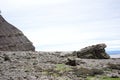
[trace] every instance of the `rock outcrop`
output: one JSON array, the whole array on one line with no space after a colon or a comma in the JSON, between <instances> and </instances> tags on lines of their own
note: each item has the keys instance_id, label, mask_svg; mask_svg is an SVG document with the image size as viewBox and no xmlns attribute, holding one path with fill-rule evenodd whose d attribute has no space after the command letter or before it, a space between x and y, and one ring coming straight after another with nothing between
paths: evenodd
<instances>
[{"instance_id":1,"label":"rock outcrop","mask_svg":"<svg viewBox=\"0 0 120 80\"><path fill-rule=\"evenodd\" d=\"M76 52L78 58L82 58L93 59L109 59L110 57L105 51L106 45L104 44L96 44L98 45L94 45L83 48L79 51Z\"/></svg>"},{"instance_id":2,"label":"rock outcrop","mask_svg":"<svg viewBox=\"0 0 120 80\"><path fill-rule=\"evenodd\" d=\"M10 24L0 15L0 51L35 51L35 47L33 45L31 41L30 42L26 36L24 36L24 35L21 31L12 25Z\"/></svg>"}]
</instances>

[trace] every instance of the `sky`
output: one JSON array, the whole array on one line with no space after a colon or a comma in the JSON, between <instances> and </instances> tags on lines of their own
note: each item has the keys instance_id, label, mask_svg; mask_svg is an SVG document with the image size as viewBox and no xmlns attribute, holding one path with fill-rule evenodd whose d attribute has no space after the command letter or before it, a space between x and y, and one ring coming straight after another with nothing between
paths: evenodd
<instances>
[{"instance_id":1,"label":"sky","mask_svg":"<svg viewBox=\"0 0 120 80\"><path fill-rule=\"evenodd\" d=\"M2 15L7 21L15 26L23 32L34 45L35 46L37 51L68 51L79 50L87 46L96 44L100 43L104 43L108 46L106 50L120 50L120 0L0 0L0 10L2 11Z\"/></svg>"}]
</instances>

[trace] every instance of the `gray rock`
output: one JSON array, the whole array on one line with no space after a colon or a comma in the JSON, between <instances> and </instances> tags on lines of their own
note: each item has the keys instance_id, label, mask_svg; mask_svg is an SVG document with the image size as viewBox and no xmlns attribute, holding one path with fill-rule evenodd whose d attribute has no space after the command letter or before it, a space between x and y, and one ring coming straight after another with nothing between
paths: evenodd
<instances>
[{"instance_id":1,"label":"gray rock","mask_svg":"<svg viewBox=\"0 0 120 80\"><path fill-rule=\"evenodd\" d=\"M78 58L82 58L93 59L109 59L110 57L105 51L106 45L104 44L96 44L98 45L94 45L83 48L79 51L76 52Z\"/></svg>"},{"instance_id":2,"label":"gray rock","mask_svg":"<svg viewBox=\"0 0 120 80\"><path fill-rule=\"evenodd\" d=\"M113 74L112 73L111 78L119 78L119 75L117 74Z\"/></svg>"},{"instance_id":3,"label":"gray rock","mask_svg":"<svg viewBox=\"0 0 120 80\"><path fill-rule=\"evenodd\" d=\"M86 77L93 76L96 77L95 79L93 80L97 80L97 78L98 74L100 77L98 77L99 80L103 80L101 79L103 76L114 77L118 77L120 78L119 70L117 69L110 68L110 69L107 67L108 63L120 64L120 59L84 59L69 57L62 57L58 55L54 54L52 53L54 52L41 52L23 51L16 51L12 52L4 51L0 51L0 80L86 80ZM65 64L68 58L72 61L75 62L76 62L77 65L76 66L72 66L66 65ZM8 58L5 62L4 57L7 56L9 57L11 61L10 62ZM102 66L106 66L105 68ZM28 56L29 58L29 59L27 58ZM109 69L104 69L107 68ZM18 58L19 56L19 60Z\"/></svg>"},{"instance_id":4,"label":"gray rock","mask_svg":"<svg viewBox=\"0 0 120 80\"><path fill-rule=\"evenodd\" d=\"M74 66L78 65L76 64L76 60L74 59L68 58L68 60L67 58L68 62L66 62L66 65Z\"/></svg>"},{"instance_id":5,"label":"gray rock","mask_svg":"<svg viewBox=\"0 0 120 80\"><path fill-rule=\"evenodd\" d=\"M11 61L8 55L4 54L4 61Z\"/></svg>"},{"instance_id":6,"label":"gray rock","mask_svg":"<svg viewBox=\"0 0 120 80\"><path fill-rule=\"evenodd\" d=\"M120 74L120 71L118 71L118 74Z\"/></svg>"}]
</instances>

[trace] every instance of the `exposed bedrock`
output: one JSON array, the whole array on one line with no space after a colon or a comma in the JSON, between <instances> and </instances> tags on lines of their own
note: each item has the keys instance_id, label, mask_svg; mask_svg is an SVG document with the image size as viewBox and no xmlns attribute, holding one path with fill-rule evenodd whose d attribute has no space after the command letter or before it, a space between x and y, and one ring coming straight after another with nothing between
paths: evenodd
<instances>
[{"instance_id":1,"label":"exposed bedrock","mask_svg":"<svg viewBox=\"0 0 120 80\"><path fill-rule=\"evenodd\" d=\"M82 58L93 59L108 59L111 57L106 53L105 48L107 47L106 44L102 43L103 44L98 44L90 46L83 48L79 51L76 51L76 54L78 58Z\"/></svg>"}]
</instances>

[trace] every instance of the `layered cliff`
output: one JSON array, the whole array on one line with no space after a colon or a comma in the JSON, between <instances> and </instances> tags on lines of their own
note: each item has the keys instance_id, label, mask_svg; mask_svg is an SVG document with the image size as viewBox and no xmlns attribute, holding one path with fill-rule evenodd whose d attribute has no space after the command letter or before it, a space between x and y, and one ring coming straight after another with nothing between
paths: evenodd
<instances>
[{"instance_id":1,"label":"layered cliff","mask_svg":"<svg viewBox=\"0 0 120 80\"><path fill-rule=\"evenodd\" d=\"M32 43L23 33L23 32L18 29L14 26L7 22L2 16L1 14L0 16L0 51L35 51L35 48Z\"/></svg>"}]
</instances>

